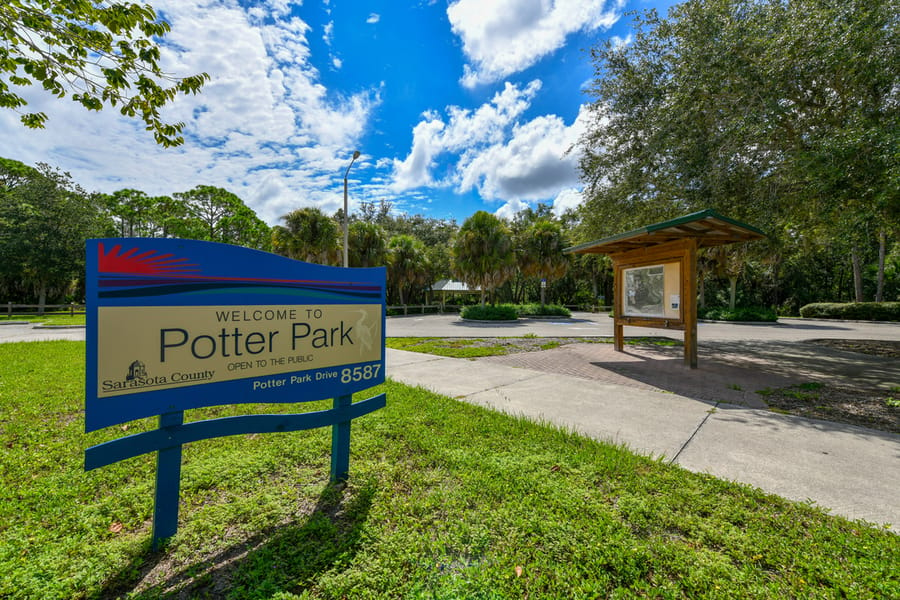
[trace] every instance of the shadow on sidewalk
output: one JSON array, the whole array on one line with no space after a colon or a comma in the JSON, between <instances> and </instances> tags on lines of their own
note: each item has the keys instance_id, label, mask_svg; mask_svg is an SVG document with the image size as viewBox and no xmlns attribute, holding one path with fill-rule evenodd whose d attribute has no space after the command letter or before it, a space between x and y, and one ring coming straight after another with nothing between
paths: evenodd
<instances>
[{"instance_id":1,"label":"shadow on sidewalk","mask_svg":"<svg viewBox=\"0 0 900 600\"><path fill-rule=\"evenodd\" d=\"M807 342L738 342L700 342L698 369L691 369L683 364L683 348L649 345L627 346L624 352L616 352L611 344L582 343L570 344L551 350L487 358L482 360L551 373L569 375L602 382L674 393L685 397L711 402L723 402L753 408L768 408L759 391L784 388L810 382L816 382L842 387L886 389L900 382L900 366L896 360L833 349Z\"/></svg>"},{"instance_id":2,"label":"shadow on sidewalk","mask_svg":"<svg viewBox=\"0 0 900 600\"><path fill-rule=\"evenodd\" d=\"M626 348L625 352L616 354L628 356L629 360L622 360L617 356L607 356L607 360L592 360L590 364L599 369L607 370L657 389L690 398L712 402L722 402L752 408L767 408L766 403L757 392L764 389L786 387L795 382L783 374L762 369L758 365L744 364L733 364L721 361L701 350L697 369L691 369L684 364L682 347L642 347Z\"/></svg>"},{"instance_id":3,"label":"shadow on sidewalk","mask_svg":"<svg viewBox=\"0 0 900 600\"><path fill-rule=\"evenodd\" d=\"M900 384L900 362L893 358L867 355L828 347L811 341L803 342L777 342L737 341L733 342L713 342L703 343L700 349L701 361L705 358L728 365L749 367L791 379L793 384L813 381L841 387L887 389Z\"/></svg>"}]
</instances>

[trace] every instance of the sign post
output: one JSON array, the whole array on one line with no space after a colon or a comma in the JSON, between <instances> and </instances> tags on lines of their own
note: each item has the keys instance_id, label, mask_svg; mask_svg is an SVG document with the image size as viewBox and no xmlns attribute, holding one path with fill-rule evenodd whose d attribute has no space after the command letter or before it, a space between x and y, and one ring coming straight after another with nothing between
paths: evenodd
<instances>
[{"instance_id":1,"label":"sign post","mask_svg":"<svg viewBox=\"0 0 900 600\"><path fill-rule=\"evenodd\" d=\"M352 420L385 406L385 394L353 403L353 394L384 382L385 268L345 269L303 263L267 253L216 243L170 239L118 238L87 241L87 362L85 420L87 432L158 414L160 428L89 447L84 454L86 471L149 452L158 452L153 532L153 549L177 530L182 445L193 441L235 434L285 432L332 426L331 481L345 480L349 474L350 425ZM313 401L334 398L331 410L294 414L249 415L185 422L185 410L225 404Z\"/></svg>"},{"instance_id":2,"label":"sign post","mask_svg":"<svg viewBox=\"0 0 900 600\"><path fill-rule=\"evenodd\" d=\"M157 465L152 536L153 540L153 551L157 550L160 542L174 535L177 531L182 453L182 446L178 445L159 449L157 453ZM178 426L183 424L183 410L169 413L165 413L159 416L159 429L164 430Z\"/></svg>"}]
</instances>

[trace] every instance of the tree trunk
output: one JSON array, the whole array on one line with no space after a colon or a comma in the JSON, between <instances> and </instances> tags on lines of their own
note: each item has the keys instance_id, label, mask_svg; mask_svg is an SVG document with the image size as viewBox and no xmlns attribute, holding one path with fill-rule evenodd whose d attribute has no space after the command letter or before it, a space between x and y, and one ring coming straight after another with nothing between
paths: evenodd
<instances>
[{"instance_id":1,"label":"tree trunk","mask_svg":"<svg viewBox=\"0 0 900 600\"><path fill-rule=\"evenodd\" d=\"M729 293L730 293L729 302L729 309L733 311L735 309L736 293L737 282L738 278L736 277L729 277L730 288Z\"/></svg>"},{"instance_id":2,"label":"tree trunk","mask_svg":"<svg viewBox=\"0 0 900 600\"><path fill-rule=\"evenodd\" d=\"M701 310L706 308L705 299L705 279L702 275L698 275L698 306Z\"/></svg>"},{"instance_id":3,"label":"tree trunk","mask_svg":"<svg viewBox=\"0 0 900 600\"><path fill-rule=\"evenodd\" d=\"M885 231L881 230L879 233L879 255L878 260L877 283L875 301L878 302L883 302L884 278L884 271L885 265L887 237Z\"/></svg>"},{"instance_id":4,"label":"tree trunk","mask_svg":"<svg viewBox=\"0 0 900 600\"><path fill-rule=\"evenodd\" d=\"M862 270L859 251L856 244L854 243L851 253L851 257L853 274L855 299L856 302L863 302L863 289Z\"/></svg>"},{"instance_id":5,"label":"tree trunk","mask_svg":"<svg viewBox=\"0 0 900 600\"><path fill-rule=\"evenodd\" d=\"M39 290L39 300L38 315L45 315L46 296L47 292L47 287L45 284L41 284Z\"/></svg>"}]
</instances>

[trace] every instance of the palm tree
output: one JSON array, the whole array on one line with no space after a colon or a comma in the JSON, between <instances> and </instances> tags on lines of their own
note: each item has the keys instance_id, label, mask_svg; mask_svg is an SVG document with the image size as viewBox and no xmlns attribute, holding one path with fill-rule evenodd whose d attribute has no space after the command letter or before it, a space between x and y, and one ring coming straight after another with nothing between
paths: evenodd
<instances>
[{"instance_id":1,"label":"palm tree","mask_svg":"<svg viewBox=\"0 0 900 600\"><path fill-rule=\"evenodd\" d=\"M508 280L515 272L515 258L512 247L512 241L507 227L498 217L484 211L478 211L468 218L460 228L453 246L454 268L457 277L469 285L481 289L481 303L484 307L487 291L496 289Z\"/></svg>"},{"instance_id":2,"label":"palm tree","mask_svg":"<svg viewBox=\"0 0 900 600\"><path fill-rule=\"evenodd\" d=\"M353 267L373 267L386 265L388 251L386 234L380 226L372 222L356 221L350 225L348 234L349 240L349 264Z\"/></svg>"},{"instance_id":3,"label":"palm tree","mask_svg":"<svg viewBox=\"0 0 900 600\"><path fill-rule=\"evenodd\" d=\"M316 207L308 207L293 211L282 218L287 226L274 226L273 231L273 248L277 254L312 263L336 265L340 257L339 230L337 223Z\"/></svg>"},{"instance_id":4,"label":"palm tree","mask_svg":"<svg viewBox=\"0 0 900 600\"><path fill-rule=\"evenodd\" d=\"M428 264L424 244L419 240L409 235L398 235L391 238L389 243L388 270L388 276L392 284L399 290L400 304L406 304L405 290L421 285L426 281L428 272Z\"/></svg>"},{"instance_id":5,"label":"palm tree","mask_svg":"<svg viewBox=\"0 0 900 600\"><path fill-rule=\"evenodd\" d=\"M562 230L559 224L546 219L540 219L532 224L524 233L520 268L526 276L542 278L549 282L564 276L569 266L569 258L562 252L566 245L563 238ZM541 284L541 306L545 306L545 287Z\"/></svg>"}]
</instances>

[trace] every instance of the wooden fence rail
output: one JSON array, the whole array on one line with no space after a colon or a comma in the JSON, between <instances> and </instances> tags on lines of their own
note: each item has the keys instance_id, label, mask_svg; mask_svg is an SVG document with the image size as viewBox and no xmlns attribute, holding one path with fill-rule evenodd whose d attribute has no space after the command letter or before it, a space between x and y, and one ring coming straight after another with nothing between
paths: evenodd
<instances>
[{"instance_id":1,"label":"wooden fence rail","mask_svg":"<svg viewBox=\"0 0 900 600\"><path fill-rule=\"evenodd\" d=\"M453 312L459 312L452 310L459 307L451 305L429 304L424 304L422 305L392 305L385 307L389 315L393 313L395 314L401 311L403 315L407 315L411 313L422 314L426 314L426 310L430 313L440 313L444 312L448 309Z\"/></svg>"},{"instance_id":2,"label":"wooden fence rail","mask_svg":"<svg viewBox=\"0 0 900 600\"><path fill-rule=\"evenodd\" d=\"M47 304L43 305L37 304L16 304L11 302L7 302L4 307L5 314L8 320L14 316L33 316L38 315L42 316L48 313L58 314L63 313L73 316L77 314L86 314L86 308L84 304L77 304L73 303L67 304Z\"/></svg>"}]
</instances>

